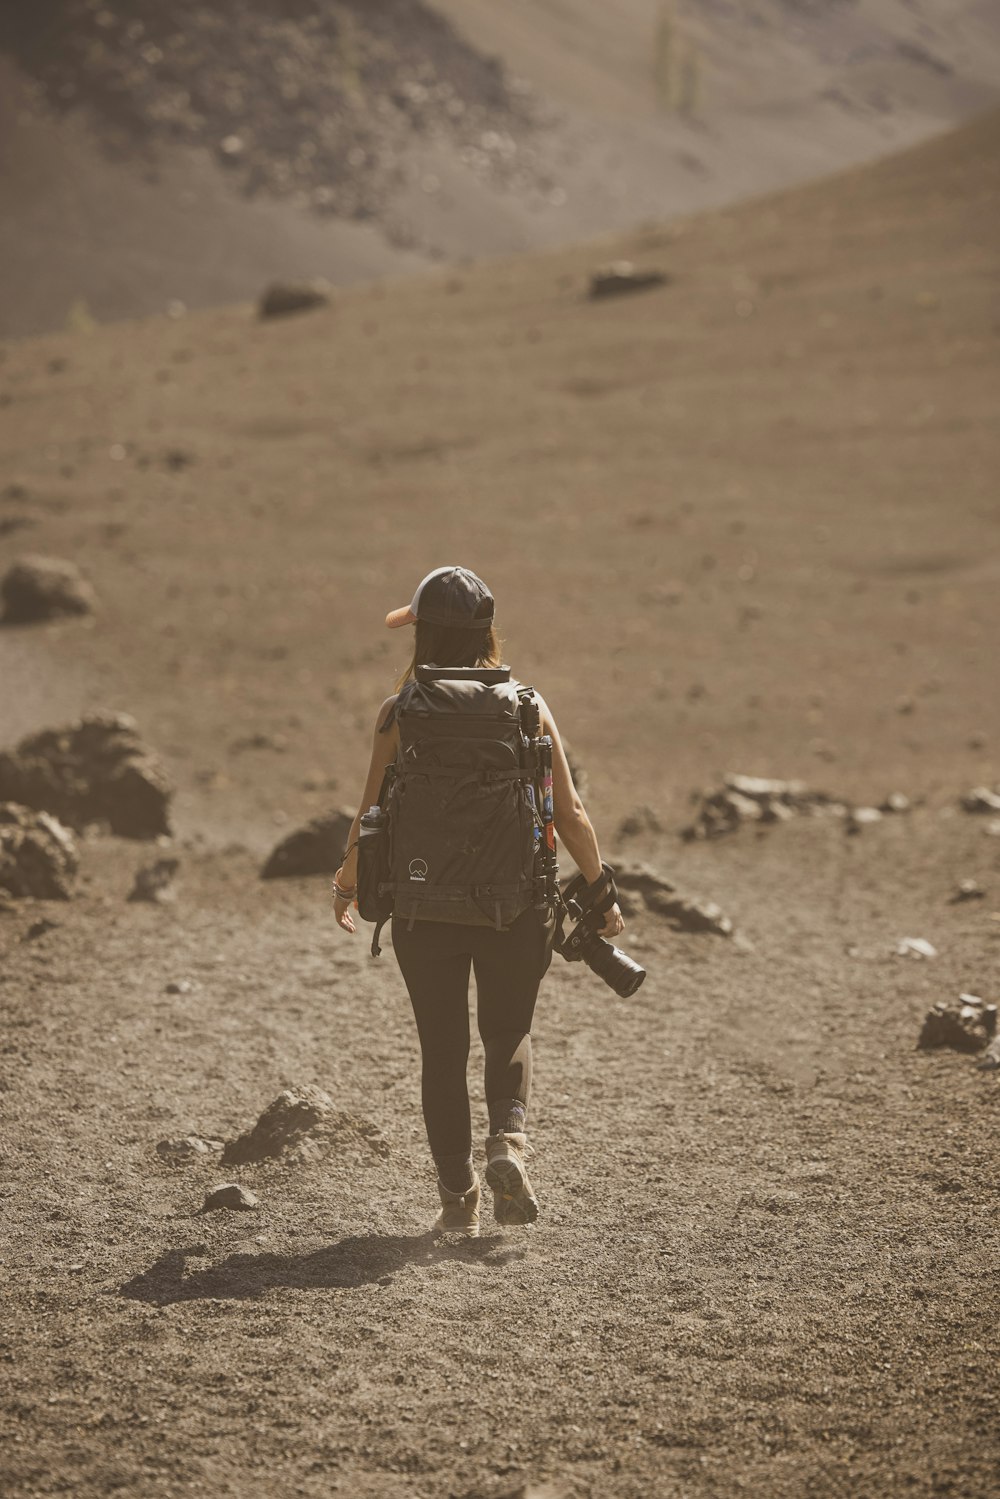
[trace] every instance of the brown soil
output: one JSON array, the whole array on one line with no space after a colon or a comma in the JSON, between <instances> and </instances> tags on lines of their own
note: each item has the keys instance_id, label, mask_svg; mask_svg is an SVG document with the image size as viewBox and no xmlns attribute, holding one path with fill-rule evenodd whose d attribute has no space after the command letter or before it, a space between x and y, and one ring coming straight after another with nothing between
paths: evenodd
<instances>
[{"instance_id":1,"label":"brown soil","mask_svg":"<svg viewBox=\"0 0 1000 1499\"><path fill-rule=\"evenodd\" d=\"M177 898L160 906L125 900L149 846L86 837L77 898L2 914L4 1274L0 1403L7 1494L462 1496L503 1494L543 1477L572 1496L994 1495L997 1486L997 1078L964 1055L915 1049L930 1004L966 991L997 1000L1000 843L957 797L1000 778L997 265L999 119L993 118L877 168L615 243L338 296L331 309L265 326L241 309L7 345L0 368L0 434L4 568L23 549L72 559L93 582L103 605L95 619L0 630L0 743L96 709L131 711L176 780ZM262 857L289 827L357 795L371 722L402 658L380 621L441 558L467 561L495 587L511 664L542 689L590 774L592 811L612 856L611 829L639 802L679 830L692 792L732 771L799 778L852 803L903 790L919 805L848 835L837 818L811 817L698 843L650 830L626 848L732 916L743 940L672 932L651 912L630 922L624 943L650 976L628 1003L557 958L538 1006L538 1089L531 1120L543 1214L537 1227L436 1249L426 1236L435 1194L419 1121L416 1041L397 969L331 926L325 880L259 880ZM324 1157L224 1167L210 1150L172 1167L156 1145L186 1135L235 1140L283 1089L313 1085L357 1125ZM622 254L673 273L669 287L598 304L583 295L592 264ZM206 1191L228 1179L258 1194L257 1211L200 1213ZM903 937L931 940L936 960L896 956ZM977 879L985 899L952 904L959 880Z\"/></svg>"}]
</instances>

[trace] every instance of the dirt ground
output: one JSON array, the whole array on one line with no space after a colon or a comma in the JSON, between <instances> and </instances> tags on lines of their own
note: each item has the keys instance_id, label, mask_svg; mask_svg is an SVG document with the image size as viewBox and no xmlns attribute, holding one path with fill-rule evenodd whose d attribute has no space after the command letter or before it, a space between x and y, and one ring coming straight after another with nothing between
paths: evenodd
<instances>
[{"instance_id":1,"label":"dirt ground","mask_svg":"<svg viewBox=\"0 0 1000 1499\"><path fill-rule=\"evenodd\" d=\"M30 550L79 562L103 601L94 621L0 629L0 744L93 707L132 711L175 777L179 895L172 906L127 905L133 872L159 850L97 835L83 840L80 894L69 904L21 902L0 917L4 1089L0 1469L6 1494L495 1497L544 1481L571 1497L994 1495L998 1488L997 1079L967 1056L914 1049L928 1005L964 990L997 1001L1000 840L956 804L963 790L1000 779L997 237L1000 121L994 117L903 157L791 194L596 246L341 294L328 310L269 326L243 308L9 344L0 351L0 565ZM427 1237L435 1191L420 1122L416 1041L398 971L331 926L325 880L260 882L261 857L292 825L358 795L372 719L403 660L380 621L433 564L462 560L491 581L512 666L542 690L585 767L605 852L640 855L732 915L742 940L671 933L650 914L630 922L623 944L650 972L632 1001L556 958L539 1002L533 1136L542 1215L537 1226L440 1248ZM901 790L916 806L848 837L837 819L806 819L705 844L679 840L690 792L730 771L792 775L866 803ZM164 1137L235 1137L286 1084L316 1083L363 1126L321 1164L169 1166L156 1151ZM589 268L621 252L670 271L670 285L626 301L588 302ZM257 1212L199 1213L207 1188L237 1179L260 1196ZM652 803L668 831L622 844L613 830L636 802ZM936 960L896 956L906 936L931 940ZM950 903L963 878L981 882L984 900ZM385 1154L366 1144L365 1120L384 1132Z\"/></svg>"}]
</instances>

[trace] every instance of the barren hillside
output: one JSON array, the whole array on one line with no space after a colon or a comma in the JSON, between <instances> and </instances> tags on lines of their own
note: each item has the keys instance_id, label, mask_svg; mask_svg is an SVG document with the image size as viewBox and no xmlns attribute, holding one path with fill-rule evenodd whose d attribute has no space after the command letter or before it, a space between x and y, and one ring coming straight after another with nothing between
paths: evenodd
<instances>
[{"instance_id":1,"label":"barren hillside","mask_svg":"<svg viewBox=\"0 0 1000 1499\"><path fill-rule=\"evenodd\" d=\"M0 17L0 330L15 334L63 327L68 316L110 318L244 299L270 276L322 274L337 282L368 279L430 263L562 243L711 205L821 174L932 134L995 103L1000 72L1000 26L995 8L967 0L901 5L888 0L818 6L771 0L747 8L701 1L631 0L624 4L388 4L377 9L349 0L284 7L133 0L10 0Z\"/></svg>"}]
</instances>

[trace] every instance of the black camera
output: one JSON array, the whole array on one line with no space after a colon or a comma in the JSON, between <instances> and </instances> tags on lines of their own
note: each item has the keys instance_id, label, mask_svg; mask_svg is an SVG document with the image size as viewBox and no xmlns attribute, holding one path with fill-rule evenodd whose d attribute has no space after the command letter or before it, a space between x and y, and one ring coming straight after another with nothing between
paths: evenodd
<instances>
[{"instance_id":1,"label":"black camera","mask_svg":"<svg viewBox=\"0 0 1000 1499\"><path fill-rule=\"evenodd\" d=\"M588 884L582 875L578 875L562 893L562 905L554 945L566 961L582 961L620 997L630 997L638 990L646 976L646 971L611 943L598 935L598 929L605 924L606 913L617 903L618 893L612 868L604 863L601 876L592 884ZM567 934L562 930L566 915L576 923Z\"/></svg>"}]
</instances>

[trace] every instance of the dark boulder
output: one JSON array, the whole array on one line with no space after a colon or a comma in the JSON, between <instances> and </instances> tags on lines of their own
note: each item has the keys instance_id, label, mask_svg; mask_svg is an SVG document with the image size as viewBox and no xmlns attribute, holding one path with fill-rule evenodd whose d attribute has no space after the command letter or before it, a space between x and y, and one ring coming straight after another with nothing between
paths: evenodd
<instances>
[{"instance_id":1,"label":"dark boulder","mask_svg":"<svg viewBox=\"0 0 1000 1499\"><path fill-rule=\"evenodd\" d=\"M16 898L57 899L70 899L78 864L78 856L75 841L70 831L49 814L5 801L0 806L0 888Z\"/></svg>"},{"instance_id":2,"label":"dark boulder","mask_svg":"<svg viewBox=\"0 0 1000 1499\"><path fill-rule=\"evenodd\" d=\"M63 728L44 730L23 740L13 752L0 752L0 798L50 813L76 830L91 824L106 824L113 833L137 839L151 839L169 832L169 804L173 789L160 762L142 741L133 720L126 715L94 715Z\"/></svg>"},{"instance_id":3,"label":"dark boulder","mask_svg":"<svg viewBox=\"0 0 1000 1499\"><path fill-rule=\"evenodd\" d=\"M2 605L2 621L6 624L34 623L61 617L93 614L97 603L95 592L75 565L61 559L35 555L22 558L11 566L0 583L0 601Z\"/></svg>"},{"instance_id":4,"label":"dark boulder","mask_svg":"<svg viewBox=\"0 0 1000 1499\"><path fill-rule=\"evenodd\" d=\"M671 279L667 273L659 269L638 267L628 260L617 260L593 271L590 283L590 298L600 299L667 285Z\"/></svg>"},{"instance_id":5,"label":"dark boulder","mask_svg":"<svg viewBox=\"0 0 1000 1499\"><path fill-rule=\"evenodd\" d=\"M261 878L267 879L322 874L334 874L341 865L353 820L353 814L340 810L318 817L285 837L272 851L261 871Z\"/></svg>"},{"instance_id":6,"label":"dark boulder","mask_svg":"<svg viewBox=\"0 0 1000 1499\"><path fill-rule=\"evenodd\" d=\"M963 993L956 999L937 1002L926 1015L917 1044L922 1049L949 1047L964 1051L980 1051L989 1044L997 1030L997 1005L984 1002L979 996Z\"/></svg>"},{"instance_id":7,"label":"dark boulder","mask_svg":"<svg viewBox=\"0 0 1000 1499\"><path fill-rule=\"evenodd\" d=\"M258 313L261 319L270 319L310 310L327 305L330 301L330 289L327 283L318 280L299 282L275 282L268 286L260 298Z\"/></svg>"}]
</instances>

